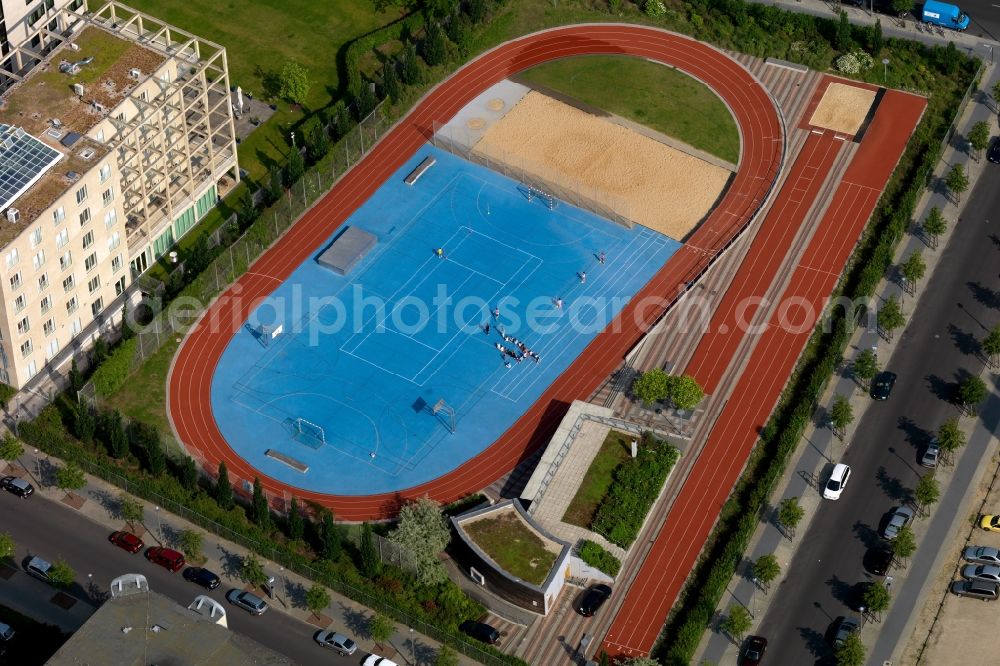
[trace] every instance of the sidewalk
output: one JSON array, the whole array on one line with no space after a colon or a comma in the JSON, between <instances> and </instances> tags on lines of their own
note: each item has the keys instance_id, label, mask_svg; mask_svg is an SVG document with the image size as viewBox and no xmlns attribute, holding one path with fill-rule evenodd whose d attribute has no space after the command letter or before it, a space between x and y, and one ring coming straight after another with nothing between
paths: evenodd
<instances>
[{"instance_id":1,"label":"sidewalk","mask_svg":"<svg viewBox=\"0 0 1000 666\"><path fill-rule=\"evenodd\" d=\"M850 439L850 426L844 442L838 440L829 428L823 426L835 395L849 395L855 416L854 423L858 423L871 402L850 373L850 362L857 353L866 348L876 349L881 367L885 367L903 337L901 330L888 343L872 330L858 329L845 352L844 369L832 379L824 394L815 418L803 435L804 443L789 462L770 504L775 507L785 498L798 497L806 515L796 531L800 535L806 532L821 500L818 489L823 467L842 458ZM876 295L880 300L896 294L905 313L911 312L943 256L945 247L958 225L966 196L956 206L940 192L927 189L916 206L915 227L932 207L937 205L950 225L937 250L930 250L917 233L910 233L897 248L896 262L901 261L917 250L921 250L928 269L913 295L909 294L894 280L884 280ZM996 113L985 103L1000 73L987 61L978 91L974 93L956 126L955 137L946 149L935 172L941 177L955 163L965 164L969 172L970 193L986 163L973 161L968 155L964 136L977 121L986 120L995 128ZM733 603L742 604L751 611L756 627L767 611L771 598L754 584L749 571L738 571L717 607L716 618L721 619ZM784 573L802 539L786 539L770 520L759 526L747 549L747 559L752 562L764 554L775 554ZM739 650L724 633L714 628L703 636L694 663L735 663ZM767 3L816 14L830 15L829 5L818 0L803 0L799 2L780 1ZM888 622L868 624L866 645L883 644L880 634ZM954 467L939 469L938 475L944 495ZM930 520L917 520L914 527L919 545ZM967 35L950 33L966 46L975 46L980 41ZM904 643L909 635L911 622L906 622L906 628L892 643ZM849 8L852 22L874 23L874 19L858 20L859 9ZM931 587L925 583L915 608L920 608ZM962 420L963 430L971 431L976 422ZM893 20L882 15L884 32L891 34L885 23ZM896 573L897 580L905 580L906 570ZM920 33L920 41L930 41L930 35ZM781 581L780 576L771 587L776 590ZM918 33L910 26L910 39ZM934 43L945 43L940 37Z\"/></svg>"},{"instance_id":2,"label":"sidewalk","mask_svg":"<svg viewBox=\"0 0 1000 666\"><path fill-rule=\"evenodd\" d=\"M372 652L376 645L362 630L374 611L329 589L331 602L322 613L325 621L321 626L305 607L304 592L312 586L313 582L268 560L262 560L265 573L275 577L275 598L270 604L272 612L281 612L320 629L328 627L347 632L358 644L361 651ZM225 583L237 586L243 585L237 576L242 559L249 551L239 545L222 539L175 515L159 509L140 498L145 512L143 524L147 531L143 536L148 543L164 544L163 535L177 535L188 528L204 535L202 553L207 559L203 566L218 573ZM73 493L86 500L76 510L91 521L106 526L109 532L122 528L122 519L114 517L116 498L124 492L118 487L87 475L87 485ZM431 663L440 647L439 643L402 625L397 624L395 633L389 642L398 652L397 656L387 655L402 666ZM43 485L40 471L62 465L60 460L27 447L19 461L10 466L23 466L37 493L50 500L63 503L66 493L50 485ZM475 660L459 654L459 663L465 666L477 664Z\"/></svg>"}]
</instances>

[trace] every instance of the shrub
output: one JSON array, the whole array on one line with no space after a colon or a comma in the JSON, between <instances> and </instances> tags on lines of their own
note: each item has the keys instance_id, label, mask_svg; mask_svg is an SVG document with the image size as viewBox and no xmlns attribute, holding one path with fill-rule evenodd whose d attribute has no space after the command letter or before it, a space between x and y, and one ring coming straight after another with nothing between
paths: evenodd
<instances>
[{"instance_id":1,"label":"shrub","mask_svg":"<svg viewBox=\"0 0 1000 666\"><path fill-rule=\"evenodd\" d=\"M303 104L310 88L309 74L307 69L296 63L292 62L288 62L283 67L279 75L279 85L278 96L294 104Z\"/></svg>"},{"instance_id":2,"label":"shrub","mask_svg":"<svg viewBox=\"0 0 1000 666\"><path fill-rule=\"evenodd\" d=\"M578 551L578 555L585 563L596 568L613 577L620 571L621 563L619 559L595 542L588 540L583 540L580 545Z\"/></svg>"},{"instance_id":3,"label":"shrub","mask_svg":"<svg viewBox=\"0 0 1000 666\"><path fill-rule=\"evenodd\" d=\"M646 14L648 16L652 18L663 18L666 14L666 8L664 4L661 0L646 0L643 10Z\"/></svg>"},{"instance_id":4,"label":"shrub","mask_svg":"<svg viewBox=\"0 0 1000 666\"><path fill-rule=\"evenodd\" d=\"M97 394L102 397L108 397L119 391L125 384L132 370L132 363L135 353L137 341L133 338L125 341L116 348L95 371L91 377Z\"/></svg>"}]
</instances>

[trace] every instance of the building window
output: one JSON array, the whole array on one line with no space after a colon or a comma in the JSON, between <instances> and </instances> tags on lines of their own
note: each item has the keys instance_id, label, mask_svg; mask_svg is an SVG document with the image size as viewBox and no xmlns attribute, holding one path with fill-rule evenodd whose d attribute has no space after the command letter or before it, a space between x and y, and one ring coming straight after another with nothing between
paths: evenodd
<instances>
[{"instance_id":1,"label":"building window","mask_svg":"<svg viewBox=\"0 0 1000 666\"><path fill-rule=\"evenodd\" d=\"M53 221L55 226L60 225L65 219L65 212L64 207L61 206L53 212Z\"/></svg>"},{"instance_id":2,"label":"building window","mask_svg":"<svg viewBox=\"0 0 1000 666\"><path fill-rule=\"evenodd\" d=\"M108 247L109 251L113 250L120 245L120 233L116 231L109 236L108 241Z\"/></svg>"},{"instance_id":3,"label":"building window","mask_svg":"<svg viewBox=\"0 0 1000 666\"><path fill-rule=\"evenodd\" d=\"M105 139L104 130L102 129L97 132L96 138L96 142L97 141L101 143L104 143Z\"/></svg>"},{"instance_id":4,"label":"building window","mask_svg":"<svg viewBox=\"0 0 1000 666\"><path fill-rule=\"evenodd\" d=\"M75 286L75 280L73 275L70 275L64 279L63 282L64 291L67 292L71 291Z\"/></svg>"},{"instance_id":5,"label":"building window","mask_svg":"<svg viewBox=\"0 0 1000 666\"><path fill-rule=\"evenodd\" d=\"M51 309L52 301L50 296L46 296L40 301L41 307L41 311L43 314L47 312Z\"/></svg>"},{"instance_id":6,"label":"building window","mask_svg":"<svg viewBox=\"0 0 1000 666\"><path fill-rule=\"evenodd\" d=\"M84 249L88 249L93 244L94 240L94 235L93 231L89 231L83 238L82 243Z\"/></svg>"},{"instance_id":7,"label":"building window","mask_svg":"<svg viewBox=\"0 0 1000 666\"><path fill-rule=\"evenodd\" d=\"M15 313L19 312L25 308L26 304L26 299L24 295L20 293L14 300L14 311Z\"/></svg>"},{"instance_id":8,"label":"building window","mask_svg":"<svg viewBox=\"0 0 1000 666\"><path fill-rule=\"evenodd\" d=\"M43 331L46 337L50 335L54 332L55 325L54 327L54 319L49 318L43 325Z\"/></svg>"},{"instance_id":9,"label":"building window","mask_svg":"<svg viewBox=\"0 0 1000 666\"><path fill-rule=\"evenodd\" d=\"M68 268L72 265L72 260L71 251L67 251L65 254L60 257L60 266L62 270L66 270Z\"/></svg>"},{"instance_id":10,"label":"building window","mask_svg":"<svg viewBox=\"0 0 1000 666\"><path fill-rule=\"evenodd\" d=\"M117 222L117 216L116 211L113 209L104 214L104 222L107 229L111 229Z\"/></svg>"},{"instance_id":11,"label":"building window","mask_svg":"<svg viewBox=\"0 0 1000 666\"><path fill-rule=\"evenodd\" d=\"M26 357L30 355L32 351L32 344L30 338L20 345L20 350L22 358Z\"/></svg>"},{"instance_id":12,"label":"building window","mask_svg":"<svg viewBox=\"0 0 1000 666\"><path fill-rule=\"evenodd\" d=\"M103 299L99 298L92 303L91 307L92 311L92 315L95 317L100 313L103 308Z\"/></svg>"},{"instance_id":13,"label":"building window","mask_svg":"<svg viewBox=\"0 0 1000 666\"><path fill-rule=\"evenodd\" d=\"M77 310L78 306L78 299L74 296L67 302L66 306L68 314L71 314Z\"/></svg>"},{"instance_id":14,"label":"building window","mask_svg":"<svg viewBox=\"0 0 1000 666\"><path fill-rule=\"evenodd\" d=\"M109 179L111 175L111 168L110 164L105 164L99 169L100 182L103 183Z\"/></svg>"},{"instance_id":15,"label":"building window","mask_svg":"<svg viewBox=\"0 0 1000 666\"><path fill-rule=\"evenodd\" d=\"M56 236L56 247L61 248L65 246L68 242L68 229L62 229Z\"/></svg>"},{"instance_id":16,"label":"building window","mask_svg":"<svg viewBox=\"0 0 1000 666\"><path fill-rule=\"evenodd\" d=\"M43 273L38 279L39 290L43 291L49 287L49 281L47 273Z\"/></svg>"},{"instance_id":17,"label":"building window","mask_svg":"<svg viewBox=\"0 0 1000 666\"><path fill-rule=\"evenodd\" d=\"M96 253L91 253L85 260L85 270L88 272L92 270L97 264Z\"/></svg>"},{"instance_id":18,"label":"building window","mask_svg":"<svg viewBox=\"0 0 1000 666\"><path fill-rule=\"evenodd\" d=\"M124 111L116 115L117 120L123 123L127 122L126 121L126 114Z\"/></svg>"},{"instance_id":19,"label":"building window","mask_svg":"<svg viewBox=\"0 0 1000 666\"><path fill-rule=\"evenodd\" d=\"M89 208L85 208L79 213L79 218L81 226L85 226L90 222L91 218Z\"/></svg>"},{"instance_id":20,"label":"building window","mask_svg":"<svg viewBox=\"0 0 1000 666\"><path fill-rule=\"evenodd\" d=\"M80 318L76 318L71 325L71 335L74 336L78 335L82 329L82 321Z\"/></svg>"},{"instance_id":21,"label":"building window","mask_svg":"<svg viewBox=\"0 0 1000 666\"><path fill-rule=\"evenodd\" d=\"M22 335L26 333L30 330L30 324L28 319L29 318L25 317L18 322L17 327L18 333Z\"/></svg>"},{"instance_id":22,"label":"building window","mask_svg":"<svg viewBox=\"0 0 1000 666\"><path fill-rule=\"evenodd\" d=\"M114 200L114 191L112 186L102 193L103 206L106 207L110 205Z\"/></svg>"},{"instance_id":23,"label":"building window","mask_svg":"<svg viewBox=\"0 0 1000 666\"><path fill-rule=\"evenodd\" d=\"M26 375L29 380L37 374L37 369L36 362L32 360L28 364L26 368Z\"/></svg>"},{"instance_id":24,"label":"building window","mask_svg":"<svg viewBox=\"0 0 1000 666\"><path fill-rule=\"evenodd\" d=\"M30 243L32 249L36 248L41 242L42 236L41 228L37 228L32 231L30 238Z\"/></svg>"},{"instance_id":25,"label":"building window","mask_svg":"<svg viewBox=\"0 0 1000 666\"><path fill-rule=\"evenodd\" d=\"M123 275L115 284L115 290L116 296L121 295L125 290L125 281L126 279Z\"/></svg>"},{"instance_id":26,"label":"building window","mask_svg":"<svg viewBox=\"0 0 1000 666\"><path fill-rule=\"evenodd\" d=\"M45 255L44 250L40 250L33 256L33 266L35 270L37 270L44 266L45 259Z\"/></svg>"},{"instance_id":27,"label":"building window","mask_svg":"<svg viewBox=\"0 0 1000 666\"><path fill-rule=\"evenodd\" d=\"M59 350L58 341L54 339L49 341L47 351L46 360L50 360L52 358L57 354Z\"/></svg>"},{"instance_id":28,"label":"building window","mask_svg":"<svg viewBox=\"0 0 1000 666\"><path fill-rule=\"evenodd\" d=\"M82 204L87 198L87 188L85 184L84 186L77 190L76 195L76 200L77 204Z\"/></svg>"},{"instance_id":29,"label":"building window","mask_svg":"<svg viewBox=\"0 0 1000 666\"><path fill-rule=\"evenodd\" d=\"M6 266L9 269L13 267L18 262L19 258L18 250L16 248L12 248L5 256Z\"/></svg>"},{"instance_id":30,"label":"building window","mask_svg":"<svg viewBox=\"0 0 1000 666\"><path fill-rule=\"evenodd\" d=\"M88 283L88 290L91 295L93 293L100 288L100 276L94 276Z\"/></svg>"},{"instance_id":31,"label":"building window","mask_svg":"<svg viewBox=\"0 0 1000 666\"><path fill-rule=\"evenodd\" d=\"M116 273L123 268L123 259L121 254L115 256L112 260L111 265L114 273Z\"/></svg>"},{"instance_id":32,"label":"building window","mask_svg":"<svg viewBox=\"0 0 1000 666\"><path fill-rule=\"evenodd\" d=\"M16 290L21 288L22 284L22 278L20 272L16 272L10 276L9 281L12 289Z\"/></svg>"}]
</instances>

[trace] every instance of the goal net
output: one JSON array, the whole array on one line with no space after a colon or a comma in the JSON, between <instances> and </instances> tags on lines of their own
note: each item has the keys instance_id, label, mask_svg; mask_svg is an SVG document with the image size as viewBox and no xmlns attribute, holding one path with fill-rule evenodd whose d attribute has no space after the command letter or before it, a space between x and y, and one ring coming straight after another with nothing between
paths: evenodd
<instances>
[{"instance_id":1,"label":"goal net","mask_svg":"<svg viewBox=\"0 0 1000 666\"><path fill-rule=\"evenodd\" d=\"M536 198L538 198L545 203L550 210L554 209L555 205L555 198L552 194L529 185L527 189L527 200L531 201Z\"/></svg>"},{"instance_id":2,"label":"goal net","mask_svg":"<svg viewBox=\"0 0 1000 666\"><path fill-rule=\"evenodd\" d=\"M295 418L295 439L300 442L315 449L322 447L325 443L325 433L322 427L303 418Z\"/></svg>"}]
</instances>

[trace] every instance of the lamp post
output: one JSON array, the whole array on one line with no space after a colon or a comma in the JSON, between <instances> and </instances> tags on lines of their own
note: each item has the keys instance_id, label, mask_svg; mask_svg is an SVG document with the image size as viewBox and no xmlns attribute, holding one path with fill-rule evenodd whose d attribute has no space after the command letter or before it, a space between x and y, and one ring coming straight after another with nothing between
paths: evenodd
<instances>
[{"instance_id":1,"label":"lamp post","mask_svg":"<svg viewBox=\"0 0 1000 666\"><path fill-rule=\"evenodd\" d=\"M993 64L994 60L993 59L993 45L988 43L981 43L981 46L989 50L990 60L990 64Z\"/></svg>"},{"instance_id":2,"label":"lamp post","mask_svg":"<svg viewBox=\"0 0 1000 666\"><path fill-rule=\"evenodd\" d=\"M409 627L409 634L411 657L411 661L414 665L416 662L415 656L414 639L414 629L411 627Z\"/></svg>"},{"instance_id":3,"label":"lamp post","mask_svg":"<svg viewBox=\"0 0 1000 666\"><path fill-rule=\"evenodd\" d=\"M161 541L163 538L160 517L160 507L155 505L155 511L157 519L157 533Z\"/></svg>"},{"instance_id":4,"label":"lamp post","mask_svg":"<svg viewBox=\"0 0 1000 666\"><path fill-rule=\"evenodd\" d=\"M885 86L886 85L887 77L887 66L890 62L889 58L883 58L882 61L884 68L883 85Z\"/></svg>"},{"instance_id":5,"label":"lamp post","mask_svg":"<svg viewBox=\"0 0 1000 666\"><path fill-rule=\"evenodd\" d=\"M863 629L866 619L866 606L862 605L858 607L861 614L861 628Z\"/></svg>"},{"instance_id":6,"label":"lamp post","mask_svg":"<svg viewBox=\"0 0 1000 666\"><path fill-rule=\"evenodd\" d=\"M904 277L900 277L899 280L900 293L899 297L899 301L900 306L906 306L906 294L910 289L910 281Z\"/></svg>"},{"instance_id":7,"label":"lamp post","mask_svg":"<svg viewBox=\"0 0 1000 666\"><path fill-rule=\"evenodd\" d=\"M295 133L293 130L290 134L292 143L294 149L296 148Z\"/></svg>"},{"instance_id":8,"label":"lamp post","mask_svg":"<svg viewBox=\"0 0 1000 666\"><path fill-rule=\"evenodd\" d=\"M753 577L752 582L753 586L752 590L751 607L751 617L755 619L756 615L755 610L755 593L759 583L759 579L757 577Z\"/></svg>"}]
</instances>

